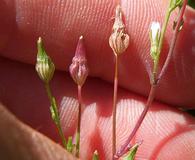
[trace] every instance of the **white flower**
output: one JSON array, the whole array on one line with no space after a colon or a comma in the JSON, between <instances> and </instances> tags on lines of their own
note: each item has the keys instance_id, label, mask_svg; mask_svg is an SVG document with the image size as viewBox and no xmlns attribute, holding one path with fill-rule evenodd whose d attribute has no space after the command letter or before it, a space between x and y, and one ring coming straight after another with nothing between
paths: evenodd
<instances>
[{"instance_id":1,"label":"white flower","mask_svg":"<svg viewBox=\"0 0 195 160\"><path fill-rule=\"evenodd\" d=\"M151 27L151 39L154 43L156 40L158 41L160 37L160 23L158 22L152 22Z\"/></svg>"},{"instance_id":2,"label":"white flower","mask_svg":"<svg viewBox=\"0 0 195 160\"><path fill-rule=\"evenodd\" d=\"M158 22L152 22L150 30L150 34L151 48L151 53L150 53L153 59L156 59L157 58L159 43L160 36L161 34L160 23Z\"/></svg>"}]
</instances>

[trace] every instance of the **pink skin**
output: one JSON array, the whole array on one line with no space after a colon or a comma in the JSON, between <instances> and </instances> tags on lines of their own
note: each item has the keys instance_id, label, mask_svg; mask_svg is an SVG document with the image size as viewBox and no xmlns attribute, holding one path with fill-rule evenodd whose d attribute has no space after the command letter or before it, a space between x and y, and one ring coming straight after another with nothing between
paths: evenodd
<instances>
[{"instance_id":1,"label":"pink skin","mask_svg":"<svg viewBox=\"0 0 195 160\"><path fill-rule=\"evenodd\" d=\"M89 78L84 86L83 91L84 100L86 107L82 114L81 146L81 159L89 159L92 153L96 148L100 153L101 159L110 159L111 155L111 121L112 99L112 86L107 82L112 82L113 76L114 57L111 50L108 46L108 39L111 32L112 22L111 18L114 14L114 9L117 2L108 0L100 1L38 1L40 2L16 0L14 4L10 1L0 1L0 7L1 11L0 16L3 22L0 26L0 48L0 56L10 58L8 59L0 58L0 99L10 110L26 123L53 139L57 141L59 140L49 114L49 104L42 84L34 70L34 66L23 64L10 60L11 59L27 63L34 64L36 55L36 41L39 36L43 37L46 50L53 59L56 65L59 70L67 70L71 62L79 35L84 35L88 62L90 70L90 76L101 78L102 79ZM172 106L188 108L195 106L194 96L195 88L193 88L195 80L194 67L195 61L194 40L195 14L193 10L188 8L185 15L185 24L178 40L175 54L168 70L158 90L157 99L161 102L155 102L148 114L143 124L135 137L134 141L144 140L136 156L138 160L148 159L191 160L195 154L194 148L195 148L194 128L192 126L195 122L194 118L178 110ZM141 2L130 0L121 2L122 8L126 17L127 29L131 39L130 48L119 58L119 68L120 86L124 88L119 90L117 125L117 148L123 143L132 129L137 119L143 108L147 97L141 97L141 95L147 95L150 86L147 72L146 61L151 64L149 54L149 45L150 47L148 32L151 21L162 21L165 9L167 5L167 1L155 0L150 0ZM57 71L54 79L52 82L52 87L60 105L64 132L66 136L73 135L76 125L77 105L74 99L69 97L77 97L77 93L76 86L67 73ZM164 59L170 41L172 24L170 23L165 43L162 59ZM160 103L165 101L167 105ZM4 18L5 14L8 19Z\"/></svg>"}]
</instances>

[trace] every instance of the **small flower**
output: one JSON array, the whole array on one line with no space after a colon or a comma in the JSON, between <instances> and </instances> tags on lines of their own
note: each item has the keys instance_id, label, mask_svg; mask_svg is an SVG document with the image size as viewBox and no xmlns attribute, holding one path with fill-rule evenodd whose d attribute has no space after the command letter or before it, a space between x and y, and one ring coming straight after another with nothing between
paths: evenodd
<instances>
[{"instance_id":1,"label":"small flower","mask_svg":"<svg viewBox=\"0 0 195 160\"><path fill-rule=\"evenodd\" d=\"M82 86L84 83L88 75L88 69L86 57L85 55L86 53L83 42L83 36L80 36L77 46L76 50L75 55L72 60L72 63L69 68L69 73L70 71L71 76L77 85Z\"/></svg>"},{"instance_id":2,"label":"small flower","mask_svg":"<svg viewBox=\"0 0 195 160\"><path fill-rule=\"evenodd\" d=\"M151 55L153 59L155 59L158 51L158 47L160 38L161 31L160 30L160 26L159 22L152 22L150 30L150 34L151 48Z\"/></svg>"},{"instance_id":3,"label":"small flower","mask_svg":"<svg viewBox=\"0 0 195 160\"><path fill-rule=\"evenodd\" d=\"M41 80L42 79L45 83L49 83L49 82L52 78L55 70L55 66L52 61L51 59L46 53L43 46L43 43L40 37L37 42L37 46L38 50L36 66L35 67L38 74Z\"/></svg>"},{"instance_id":4,"label":"small flower","mask_svg":"<svg viewBox=\"0 0 195 160\"><path fill-rule=\"evenodd\" d=\"M119 55L124 52L127 48L129 44L129 36L125 31L125 26L122 19L122 13L121 8L122 7L118 6L116 7L115 20L113 27L113 31L109 39L109 44L113 51L116 56Z\"/></svg>"}]
</instances>

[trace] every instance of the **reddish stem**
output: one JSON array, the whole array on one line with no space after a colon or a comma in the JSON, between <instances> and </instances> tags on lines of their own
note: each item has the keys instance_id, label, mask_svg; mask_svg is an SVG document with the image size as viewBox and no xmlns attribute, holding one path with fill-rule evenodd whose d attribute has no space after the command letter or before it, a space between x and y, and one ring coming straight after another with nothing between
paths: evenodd
<instances>
[{"instance_id":1,"label":"reddish stem","mask_svg":"<svg viewBox=\"0 0 195 160\"><path fill-rule=\"evenodd\" d=\"M78 99L79 105L78 118L78 128L77 129L78 133L80 133L80 129L81 125L80 126L81 122L81 114L82 100L82 88L79 84L78 86Z\"/></svg>"},{"instance_id":2,"label":"reddish stem","mask_svg":"<svg viewBox=\"0 0 195 160\"><path fill-rule=\"evenodd\" d=\"M80 137L81 123L81 119L82 105L82 86L78 85L78 100L79 104L78 111L78 117L77 132L77 136L79 137L76 137L76 142L77 140L76 145L76 156L79 157L80 143Z\"/></svg>"},{"instance_id":3,"label":"reddish stem","mask_svg":"<svg viewBox=\"0 0 195 160\"><path fill-rule=\"evenodd\" d=\"M183 3L182 7L179 14L177 24L174 33L169 52L164 64L161 71L160 72L158 77L153 83L151 86L150 92L148 98L146 105L137 122L133 130L129 136L126 142L125 143L116 154L114 157L116 159L117 159L126 153L131 147L130 143L135 135L137 131L141 125L155 97L156 88L158 84L161 79L161 78L164 74L167 68L169 63L170 63L171 57L173 53L175 45L178 35L181 22L183 20L183 16L186 8L187 2L187 0L184 0Z\"/></svg>"},{"instance_id":4,"label":"reddish stem","mask_svg":"<svg viewBox=\"0 0 195 160\"><path fill-rule=\"evenodd\" d=\"M118 84L118 57L116 54L115 59L115 68L114 83L114 89L113 102L113 106L112 121L112 128L113 126L112 133L112 148L113 158L114 160L114 156L116 152L116 110L117 100Z\"/></svg>"},{"instance_id":5,"label":"reddish stem","mask_svg":"<svg viewBox=\"0 0 195 160\"><path fill-rule=\"evenodd\" d=\"M137 131L141 125L146 115L148 110L152 103L153 102L156 90L156 85L152 85L150 91L148 99L145 107L136 124L133 130L125 143L120 149L115 156L116 159L120 157L126 153L131 147L130 143Z\"/></svg>"}]
</instances>

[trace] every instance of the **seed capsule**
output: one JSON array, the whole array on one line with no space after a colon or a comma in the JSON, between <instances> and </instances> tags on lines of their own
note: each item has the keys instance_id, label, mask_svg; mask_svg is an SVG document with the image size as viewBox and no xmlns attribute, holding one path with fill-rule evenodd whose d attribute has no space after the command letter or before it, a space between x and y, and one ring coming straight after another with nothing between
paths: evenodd
<instances>
[{"instance_id":1,"label":"seed capsule","mask_svg":"<svg viewBox=\"0 0 195 160\"><path fill-rule=\"evenodd\" d=\"M125 51L129 45L129 36L125 31L125 26L122 19L122 11L120 6L117 6L116 9L115 17L115 21L112 29L113 31L109 39L109 44L113 51L116 56L119 55Z\"/></svg>"}]
</instances>

